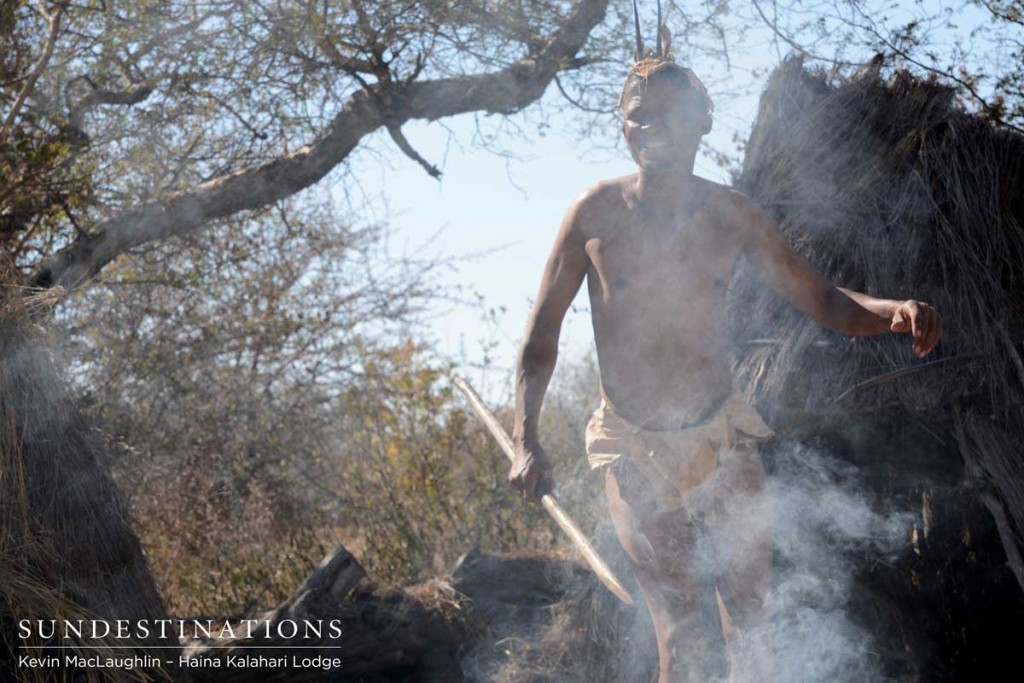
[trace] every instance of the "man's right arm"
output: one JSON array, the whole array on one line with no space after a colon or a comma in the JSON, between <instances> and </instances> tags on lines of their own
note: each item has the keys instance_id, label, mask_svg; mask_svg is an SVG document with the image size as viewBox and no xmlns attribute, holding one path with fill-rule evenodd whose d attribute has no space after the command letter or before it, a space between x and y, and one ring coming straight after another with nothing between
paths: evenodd
<instances>
[{"instance_id":1,"label":"man's right arm","mask_svg":"<svg viewBox=\"0 0 1024 683\"><path fill-rule=\"evenodd\" d=\"M516 404L513 438L516 448L516 457L509 475L509 482L531 500L536 500L539 481L541 494L550 488L550 463L538 439L538 424L542 402L556 363L560 330L565 314L581 285L587 269L587 258L580 224L591 194L587 193L573 204L563 222L544 270L538 296L528 322L518 359L515 381Z\"/></svg>"}]
</instances>

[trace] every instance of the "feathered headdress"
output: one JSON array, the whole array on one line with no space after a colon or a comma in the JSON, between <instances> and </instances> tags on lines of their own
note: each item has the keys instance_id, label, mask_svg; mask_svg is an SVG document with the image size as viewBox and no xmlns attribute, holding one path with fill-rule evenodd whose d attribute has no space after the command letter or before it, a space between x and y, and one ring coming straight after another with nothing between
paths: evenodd
<instances>
[{"instance_id":1,"label":"feathered headdress","mask_svg":"<svg viewBox=\"0 0 1024 683\"><path fill-rule=\"evenodd\" d=\"M708 112L712 111L713 105L704 85L692 70L676 64L671 51L671 34L662 18L661 1L657 1L657 14L658 28L656 36L656 46L653 51L645 48L641 32L637 0L633 0L636 48L634 56L635 61L630 67L619 102L620 108L627 92L639 81L646 80L656 72L667 69L677 72L694 88L699 91L703 98Z\"/></svg>"},{"instance_id":2,"label":"feathered headdress","mask_svg":"<svg viewBox=\"0 0 1024 683\"><path fill-rule=\"evenodd\" d=\"M663 63L672 63L674 59L670 51L671 45L671 34L662 19L661 2L657 1L657 24L656 47L654 51L645 49L641 32L637 0L633 0L636 48L634 55L635 62L634 67L642 62Z\"/></svg>"}]
</instances>

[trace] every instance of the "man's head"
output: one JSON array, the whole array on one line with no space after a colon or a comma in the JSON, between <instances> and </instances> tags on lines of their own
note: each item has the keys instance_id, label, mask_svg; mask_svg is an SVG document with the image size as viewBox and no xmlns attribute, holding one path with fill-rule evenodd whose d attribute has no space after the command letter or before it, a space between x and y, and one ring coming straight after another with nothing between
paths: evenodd
<instances>
[{"instance_id":1,"label":"man's head","mask_svg":"<svg viewBox=\"0 0 1024 683\"><path fill-rule=\"evenodd\" d=\"M623 117L623 133L633 158L642 166L672 166L682 162L695 151L701 137L712 129L712 102L701 82L691 70L677 65L669 59L647 56L631 66L616 108Z\"/></svg>"}]
</instances>

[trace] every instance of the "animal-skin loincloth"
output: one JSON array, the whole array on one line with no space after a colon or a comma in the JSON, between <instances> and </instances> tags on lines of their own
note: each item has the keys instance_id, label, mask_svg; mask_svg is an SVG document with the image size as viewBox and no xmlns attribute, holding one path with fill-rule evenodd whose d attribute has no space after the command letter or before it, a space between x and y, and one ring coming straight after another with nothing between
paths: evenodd
<instances>
[{"instance_id":1,"label":"animal-skin loincloth","mask_svg":"<svg viewBox=\"0 0 1024 683\"><path fill-rule=\"evenodd\" d=\"M747 403L738 391L724 401L714 415L701 424L676 430L656 431L643 429L628 422L616 413L604 401L593 414L586 428L586 448L590 468L596 469L610 464L623 457L628 457L650 483L662 510L671 510L690 506L690 499L697 488L713 479L718 467L720 453L748 448L775 435L755 409Z\"/></svg>"}]
</instances>

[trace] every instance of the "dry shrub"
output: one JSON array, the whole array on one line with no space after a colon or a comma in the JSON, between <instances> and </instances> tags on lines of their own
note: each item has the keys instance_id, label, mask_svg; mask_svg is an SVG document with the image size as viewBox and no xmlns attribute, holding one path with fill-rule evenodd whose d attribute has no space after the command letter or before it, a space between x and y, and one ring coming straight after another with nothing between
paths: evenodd
<instances>
[{"instance_id":1,"label":"dry shrub","mask_svg":"<svg viewBox=\"0 0 1024 683\"><path fill-rule=\"evenodd\" d=\"M163 482L158 491L135 491L133 511L138 521L138 529L156 578L167 596L171 612L180 616L224 616L250 614L254 609L274 606L288 597L330 549L330 540L322 529L293 525L278 516L274 496L257 481L248 481L241 491L229 491L223 480L201 474L200 468L186 466Z\"/></svg>"},{"instance_id":2,"label":"dry shrub","mask_svg":"<svg viewBox=\"0 0 1024 683\"><path fill-rule=\"evenodd\" d=\"M443 573L469 548L494 551L533 547L551 547L555 540L539 509L525 507L506 482L508 462L447 380L447 366L429 362L424 350L408 343L377 356L365 367L364 382L345 395L338 416L337 455L325 463L324 476L342 494L337 504L337 517L359 533L360 554L372 576L390 582Z\"/></svg>"}]
</instances>

